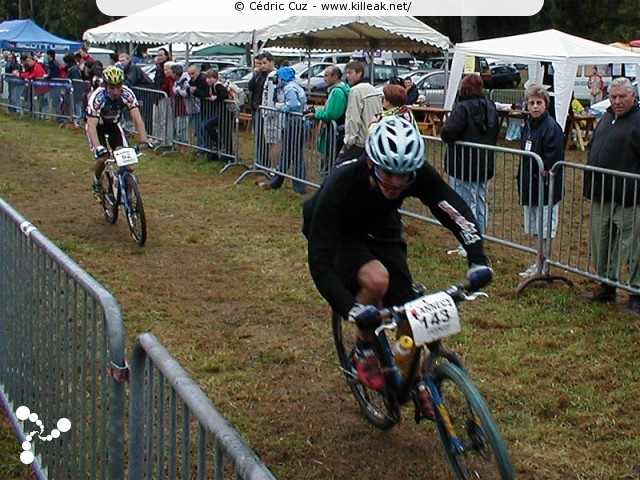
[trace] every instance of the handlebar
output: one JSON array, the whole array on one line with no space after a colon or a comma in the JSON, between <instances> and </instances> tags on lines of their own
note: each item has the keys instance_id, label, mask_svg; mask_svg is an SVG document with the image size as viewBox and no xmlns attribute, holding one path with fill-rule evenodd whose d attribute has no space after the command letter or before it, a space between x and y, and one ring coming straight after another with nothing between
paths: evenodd
<instances>
[{"instance_id":1,"label":"handlebar","mask_svg":"<svg viewBox=\"0 0 640 480\"><path fill-rule=\"evenodd\" d=\"M396 306L379 309L381 324L376 330L376 335L382 329L390 329L395 328L406 321L404 316L405 310L405 305ZM454 284L441 291L449 295L454 301L457 304L464 301L473 301L481 297L489 297L486 293L478 291L468 292L469 282L465 280L458 284ZM416 289L420 296L431 294L426 292L426 287L419 285ZM435 294L440 292L431 292Z\"/></svg>"}]
</instances>

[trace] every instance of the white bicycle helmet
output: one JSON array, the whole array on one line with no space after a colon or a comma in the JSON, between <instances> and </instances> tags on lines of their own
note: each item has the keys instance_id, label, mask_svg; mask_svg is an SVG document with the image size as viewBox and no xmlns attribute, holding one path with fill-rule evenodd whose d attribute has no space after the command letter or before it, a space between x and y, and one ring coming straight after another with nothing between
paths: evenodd
<instances>
[{"instance_id":1,"label":"white bicycle helmet","mask_svg":"<svg viewBox=\"0 0 640 480\"><path fill-rule=\"evenodd\" d=\"M425 163L424 155L425 151L423 139L415 127L403 117L392 115L381 119L370 132L365 142L365 150L372 162L383 170L395 174L402 174L413 173Z\"/></svg>"}]
</instances>

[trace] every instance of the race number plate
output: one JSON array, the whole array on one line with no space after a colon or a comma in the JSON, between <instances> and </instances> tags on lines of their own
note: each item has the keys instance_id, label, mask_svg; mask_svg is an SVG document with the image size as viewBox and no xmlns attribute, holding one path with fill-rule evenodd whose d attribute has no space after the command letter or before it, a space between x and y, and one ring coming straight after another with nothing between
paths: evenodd
<instances>
[{"instance_id":1,"label":"race number plate","mask_svg":"<svg viewBox=\"0 0 640 480\"><path fill-rule=\"evenodd\" d=\"M415 345L421 346L455 334L461 331L460 321L456 305L453 299L445 291L432 294L426 295L405 304L405 312L411 328Z\"/></svg>"},{"instance_id":2,"label":"race number plate","mask_svg":"<svg viewBox=\"0 0 640 480\"><path fill-rule=\"evenodd\" d=\"M132 148L121 148L113 152L116 163L119 167L126 166L138 163L138 157L136 151Z\"/></svg>"}]
</instances>

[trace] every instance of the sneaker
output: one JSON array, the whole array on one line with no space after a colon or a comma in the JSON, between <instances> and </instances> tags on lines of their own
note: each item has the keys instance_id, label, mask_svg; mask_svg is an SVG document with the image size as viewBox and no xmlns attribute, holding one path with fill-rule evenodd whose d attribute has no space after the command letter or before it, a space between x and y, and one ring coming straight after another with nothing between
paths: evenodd
<instances>
[{"instance_id":1,"label":"sneaker","mask_svg":"<svg viewBox=\"0 0 640 480\"><path fill-rule=\"evenodd\" d=\"M417 424L421 419L426 419L431 421L435 421L435 413L431 394L424 381L419 379L414 386L414 398L416 405L416 414L421 414L416 416L416 420Z\"/></svg>"},{"instance_id":2,"label":"sneaker","mask_svg":"<svg viewBox=\"0 0 640 480\"><path fill-rule=\"evenodd\" d=\"M460 245L459 246L453 249L448 250L447 253L449 255L456 254L460 256L465 258L467 257L467 253L465 249Z\"/></svg>"},{"instance_id":3,"label":"sneaker","mask_svg":"<svg viewBox=\"0 0 640 480\"><path fill-rule=\"evenodd\" d=\"M537 274L537 265L538 264L534 263L527 268L527 269L522 272L519 273L520 276L525 278L530 277Z\"/></svg>"},{"instance_id":4,"label":"sneaker","mask_svg":"<svg viewBox=\"0 0 640 480\"><path fill-rule=\"evenodd\" d=\"M591 302L606 303L612 303L616 301L616 287L603 283L595 292L591 294L584 295L581 297ZM631 304L631 296L629 301Z\"/></svg>"},{"instance_id":5,"label":"sneaker","mask_svg":"<svg viewBox=\"0 0 640 480\"><path fill-rule=\"evenodd\" d=\"M99 203L102 202L103 198L103 192L101 183L97 182L93 181L95 182L92 182L92 191L95 201Z\"/></svg>"},{"instance_id":6,"label":"sneaker","mask_svg":"<svg viewBox=\"0 0 640 480\"><path fill-rule=\"evenodd\" d=\"M630 295L627 304L623 310L623 313L628 314L640 314L640 295Z\"/></svg>"},{"instance_id":7,"label":"sneaker","mask_svg":"<svg viewBox=\"0 0 640 480\"><path fill-rule=\"evenodd\" d=\"M378 361L374 350L363 345L357 345L353 354L353 361L361 384L370 389L375 390L382 390L384 387L384 378L380 369Z\"/></svg>"}]
</instances>

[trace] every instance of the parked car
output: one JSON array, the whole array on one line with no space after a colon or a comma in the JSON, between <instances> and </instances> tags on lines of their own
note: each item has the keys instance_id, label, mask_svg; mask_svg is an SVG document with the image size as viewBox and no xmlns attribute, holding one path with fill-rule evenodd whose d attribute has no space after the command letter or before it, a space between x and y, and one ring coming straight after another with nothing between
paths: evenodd
<instances>
[{"instance_id":1,"label":"parked car","mask_svg":"<svg viewBox=\"0 0 640 480\"><path fill-rule=\"evenodd\" d=\"M312 54L311 59L312 62L327 62L331 64L345 64L351 61L353 52L338 52L336 53Z\"/></svg>"},{"instance_id":2,"label":"parked car","mask_svg":"<svg viewBox=\"0 0 640 480\"><path fill-rule=\"evenodd\" d=\"M248 73L249 73L253 70L247 66L240 66L238 67L230 67L219 71L219 77L224 80L227 80L235 82L241 79Z\"/></svg>"},{"instance_id":3,"label":"parked car","mask_svg":"<svg viewBox=\"0 0 640 480\"><path fill-rule=\"evenodd\" d=\"M444 70L417 70L418 75L411 75L411 77L418 90L419 94L424 96L429 105L436 107L442 107L444 104L446 83Z\"/></svg>"},{"instance_id":4,"label":"parked car","mask_svg":"<svg viewBox=\"0 0 640 480\"><path fill-rule=\"evenodd\" d=\"M514 88L518 87L521 81L521 76L519 70L509 65L498 65L490 67L490 77L483 77L484 84L485 88L489 89L510 88Z\"/></svg>"},{"instance_id":5,"label":"parked car","mask_svg":"<svg viewBox=\"0 0 640 480\"><path fill-rule=\"evenodd\" d=\"M332 63L326 62L317 62L309 64L308 62L299 62L291 65L295 72L295 81L303 87L307 87L308 77L313 77L317 75L322 75L326 67L333 65ZM311 73L309 76L309 71Z\"/></svg>"},{"instance_id":6,"label":"parked car","mask_svg":"<svg viewBox=\"0 0 640 480\"><path fill-rule=\"evenodd\" d=\"M253 75L253 71L251 70L240 79L234 82L237 86L246 90L248 89L249 82L251 79Z\"/></svg>"}]
</instances>

